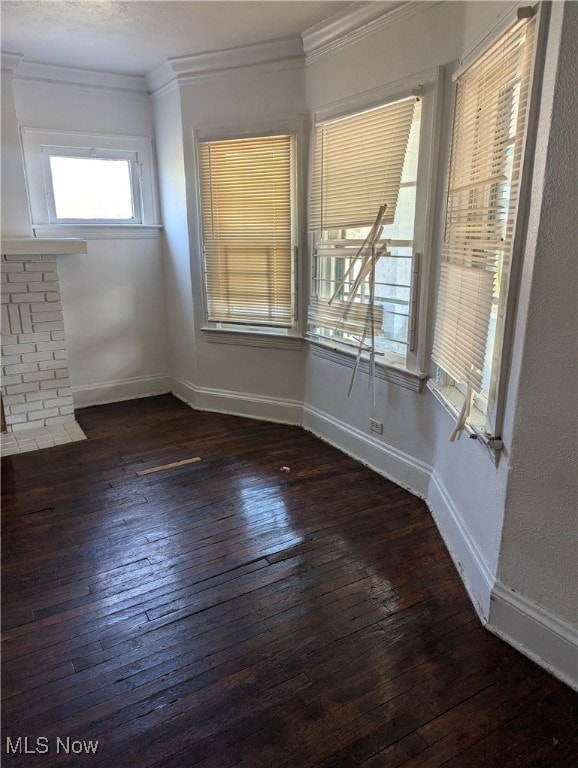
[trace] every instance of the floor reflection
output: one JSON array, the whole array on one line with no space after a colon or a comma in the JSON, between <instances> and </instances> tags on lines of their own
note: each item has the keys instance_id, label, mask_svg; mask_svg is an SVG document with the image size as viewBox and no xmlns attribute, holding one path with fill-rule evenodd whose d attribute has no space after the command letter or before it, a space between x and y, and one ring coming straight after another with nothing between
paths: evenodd
<instances>
[{"instance_id":1,"label":"floor reflection","mask_svg":"<svg viewBox=\"0 0 578 768\"><path fill-rule=\"evenodd\" d=\"M262 537L275 533L276 551L295 546L303 542L303 536L295 529L283 497L282 489L256 475L240 478L239 497L241 504L241 513L247 527L247 533L251 538Z\"/></svg>"}]
</instances>

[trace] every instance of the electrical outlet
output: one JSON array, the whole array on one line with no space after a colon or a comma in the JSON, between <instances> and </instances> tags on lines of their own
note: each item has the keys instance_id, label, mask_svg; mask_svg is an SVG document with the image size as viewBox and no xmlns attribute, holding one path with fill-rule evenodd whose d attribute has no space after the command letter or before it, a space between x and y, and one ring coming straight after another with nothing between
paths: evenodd
<instances>
[{"instance_id":1,"label":"electrical outlet","mask_svg":"<svg viewBox=\"0 0 578 768\"><path fill-rule=\"evenodd\" d=\"M383 423L374 419L370 419L369 428L370 426L370 432L376 433L381 435L382 433L383 435Z\"/></svg>"}]
</instances>

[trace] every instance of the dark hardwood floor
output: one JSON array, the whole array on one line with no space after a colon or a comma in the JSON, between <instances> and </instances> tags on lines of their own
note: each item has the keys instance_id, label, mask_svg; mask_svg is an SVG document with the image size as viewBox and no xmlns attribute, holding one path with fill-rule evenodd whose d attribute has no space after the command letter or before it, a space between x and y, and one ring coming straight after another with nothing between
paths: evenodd
<instances>
[{"instance_id":1,"label":"dark hardwood floor","mask_svg":"<svg viewBox=\"0 0 578 768\"><path fill-rule=\"evenodd\" d=\"M573 692L481 627L423 502L299 428L193 411L169 395L78 411L87 441L2 459L3 659L3 759L6 766L245 768L375 766L576 766L578 699ZM135 472L195 457L202 461L137 477Z\"/></svg>"}]
</instances>

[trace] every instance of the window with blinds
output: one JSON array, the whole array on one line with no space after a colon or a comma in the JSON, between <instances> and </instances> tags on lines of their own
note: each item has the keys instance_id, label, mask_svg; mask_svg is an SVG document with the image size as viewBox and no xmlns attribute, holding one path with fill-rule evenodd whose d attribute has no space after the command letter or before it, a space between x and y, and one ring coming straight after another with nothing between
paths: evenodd
<instances>
[{"instance_id":1,"label":"window with blinds","mask_svg":"<svg viewBox=\"0 0 578 768\"><path fill-rule=\"evenodd\" d=\"M293 327L293 235L292 210L293 138L290 134L269 136L199 142L201 217L208 321L218 324L267 327L280 329Z\"/></svg>"},{"instance_id":2,"label":"window with blinds","mask_svg":"<svg viewBox=\"0 0 578 768\"><path fill-rule=\"evenodd\" d=\"M315 148L309 222L310 230L324 230L372 225L382 204L387 205L383 223L390 224L394 222L402 174L416 100L412 97L351 116L319 124L315 131Z\"/></svg>"},{"instance_id":3,"label":"window with blinds","mask_svg":"<svg viewBox=\"0 0 578 768\"><path fill-rule=\"evenodd\" d=\"M313 288L308 317L309 338L358 348L372 338L372 347L382 362L405 367L414 331L412 313L419 266L414 250L414 228L422 102L414 96L345 117L320 123L316 126L309 214L309 224L314 239ZM385 206L375 245L375 262L372 268L371 249L363 244L371 233L378 211Z\"/></svg>"},{"instance_id":4,"label":"window with blinds","mask_svg":"<svg viewBox=\"0 0 578 768\"><path fill-rule=\"evenodd\" d=\"M446 220L432 357L442 370L465 389L468 403L477 395L476 404L483 409L494 388L501 351L500 344L518 207L523 149L534 55L535 18L520 20L458 77L452 141ZM465 409L458 427L463 428L467 414Z\"/></svg>"}]
</instances>

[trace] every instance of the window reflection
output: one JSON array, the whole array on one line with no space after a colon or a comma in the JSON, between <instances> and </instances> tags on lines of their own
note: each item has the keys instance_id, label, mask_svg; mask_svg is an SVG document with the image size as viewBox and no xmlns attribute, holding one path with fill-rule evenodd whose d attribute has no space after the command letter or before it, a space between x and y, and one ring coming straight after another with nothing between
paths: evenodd
<instances>
[{"instance_id":1,"label":"window reflection","mask_svg":"<svg viewBox=\"0 0 578 768\"><path fill-rule=\"evenodd\" d=\"M296 545L303 541L303 536L295 530L283 496L282 489L256 476L241 478L239 496L241 503L241 512L248 529L249 536L265 536L270 532L275 532L276 551ZM285 530L285 535L281 535Z\"/></svg>"}]
</instances>

